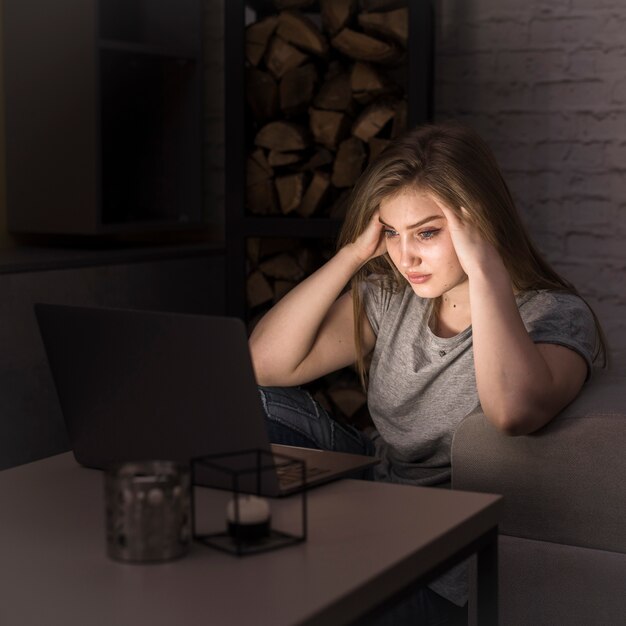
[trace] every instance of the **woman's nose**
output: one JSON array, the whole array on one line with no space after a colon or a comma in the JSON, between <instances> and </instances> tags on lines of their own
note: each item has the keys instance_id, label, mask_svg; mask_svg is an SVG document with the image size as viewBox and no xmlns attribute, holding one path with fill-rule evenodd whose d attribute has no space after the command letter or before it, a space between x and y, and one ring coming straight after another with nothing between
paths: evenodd
<instances>
[{"instance_id":1,"label":"woman's nose","mask_svg":"<svg viewBox=\"0 0 626 626\"><path fill-rule=\"evenodd\" d=\"M401 241L400 260L400 264L402 267L409 268L420 264L421 261L415 240L411 237L407 237Z\"/></svg>"}]
</instances>

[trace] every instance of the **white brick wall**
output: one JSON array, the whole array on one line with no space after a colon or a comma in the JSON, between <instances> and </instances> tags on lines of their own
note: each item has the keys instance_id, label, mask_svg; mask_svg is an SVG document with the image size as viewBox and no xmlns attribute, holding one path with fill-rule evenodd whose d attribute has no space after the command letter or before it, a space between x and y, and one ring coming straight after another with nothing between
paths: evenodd
<instances>
[{"instance_id":1,"label":"white brick wall","mask_svg":"<svg viewBox=\"0 0 626 626\"><path fill-rule=\"evenodd\" d=\"M559 272L576 284L600 316L612 348L613 375L626 377L626 0L435 0L437 22L435 109L438 119L455 117L475 127L495 150L518 205L538 246Z\"/></svg>"}]
</instances>

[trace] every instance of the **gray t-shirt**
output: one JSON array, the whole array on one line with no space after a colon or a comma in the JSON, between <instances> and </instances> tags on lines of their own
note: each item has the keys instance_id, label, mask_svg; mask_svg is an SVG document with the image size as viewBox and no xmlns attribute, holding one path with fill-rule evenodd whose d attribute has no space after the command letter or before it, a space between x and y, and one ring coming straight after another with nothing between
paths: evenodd
<instances>
[{"instance_id":1,"label":"gray t-shirt","mask_svg":"<svg viewBox=\"0 0 626 626\"><path fill-rule=\"evenodd\" d=\"M438 338L429 328L432 301L418 297L409 286L395 293L383 288L379 282L367 282L363 294L366 314L376 335L376 342L369 371L368 407L377 431L373 437L381 463L375 467L376 480L425 486L449 486L451 477L451 444L454 431L463 418L479 405L474 369L471 326L452 338ZM591 311L580 298L570 294L544 290L521 293L516 298L521 317L534 342L559 344L574 350L584 358L590 373L596 338L596 329ZM464 567L457 567L430 585L434 590L459 605L464 604L468 595Z\"/></svg>"},{"instance_id":2,"label":"gray t-shirt","mask_svg":"<svg viewBox=\"0 0 626 626\"><path fill-rule=\"evenodd\" d=\"M368 283L364 294L365 310L377 338L369 371L368 406L381 441L377 441L383 460L377 467L377 477L385 481L423 485L443 485L451 481L450 448L455 428L465 416L479 405L474 369L471 326L452 338L438 338L429 327L432 301L418 297L409 287L396 293L389 292L376 283ZM536 343L555 343L572 349L584 357L590 371L596 336L594 321L589 309L581 299L574 295L543 290L522 293L517 298L520 314L531 337Z\"/></svg>"}]
</instances>

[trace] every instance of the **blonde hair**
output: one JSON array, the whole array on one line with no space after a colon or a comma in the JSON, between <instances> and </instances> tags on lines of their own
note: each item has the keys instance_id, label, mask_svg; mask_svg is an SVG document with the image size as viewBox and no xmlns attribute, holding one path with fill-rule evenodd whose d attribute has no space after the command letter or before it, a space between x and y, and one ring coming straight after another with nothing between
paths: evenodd
<instances>
[{"instance_id":1,"label":"blonde hair","mask_svg":"<svg viewBox=\"0 0 626 626\"><path fill-rule=\"evenodd\" d=\"M365 229L382 200L411 189L431 193L461 217L461 206L466 209L473 223L485 239L497 249L509 274L515 291L547 289L580 295L574 286L558 274L543 258L533 244L515 206L512 196L492 152L485 142L471 128L452 122L420 126L390 144L367 168L353 189L344 223L338 241L338 247L354 242ZM365 386L366 374L360 329L364 309L361 294L364 281L374 275L386 289L396 290L405 286L406 282L385 253L366 264L351 280L355 324L354 333L357 356L357 369ZM602 356L602 366L607 364L606 342L597 316L590 307L599 333L593 359ZM439 301L433 303L436 313Z\"/></svg>"}]
</instances>

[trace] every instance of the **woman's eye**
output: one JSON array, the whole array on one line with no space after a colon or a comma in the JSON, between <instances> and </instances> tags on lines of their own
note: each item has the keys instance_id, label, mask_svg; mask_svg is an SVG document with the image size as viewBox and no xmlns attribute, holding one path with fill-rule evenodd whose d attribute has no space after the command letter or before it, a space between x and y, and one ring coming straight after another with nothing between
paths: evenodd
<instances>
[{"instance_id":1,"label":"woman's eye","mask_svg":"<svg viewBox=\"0 0 626 626\"><path fill-rule=\"evenodd\" d=\"M385 238L390 238L396 236L397 234L397 232L395 230L391 229L385 229L383 230Z\"/></svg>"},{"instance_id":2,"label":"woman's eye","mask_svg":"<svg viewBox=\"0 0 626 626\"><path fill-rule=\"evenodd\" d=\"M423 231L419 233L419 238L423 240L429 240L435 237L438 233L440 229L432 229L434 230L429 230Z\"/></svg>"}]
</instances>

